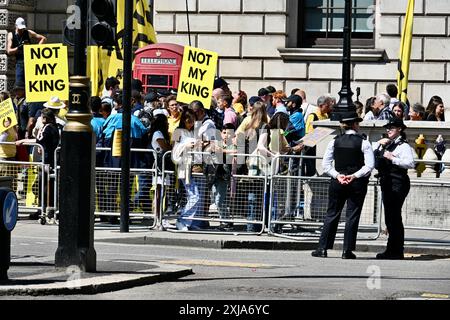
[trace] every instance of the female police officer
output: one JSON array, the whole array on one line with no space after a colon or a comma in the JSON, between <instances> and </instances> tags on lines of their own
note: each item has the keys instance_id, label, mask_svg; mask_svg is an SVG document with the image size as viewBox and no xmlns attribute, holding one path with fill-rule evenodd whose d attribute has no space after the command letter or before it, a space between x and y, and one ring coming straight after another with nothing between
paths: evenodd
<instances>
[{"instance_id":1,"label":"female police officer","mask_svg":"<svg viewBox=\"0 0 450 320\"><path fill-rule=\"evenodd\" d=\"M401 119L395 118L389 121L384 127L386 128L388 137L378 141L380 146L375 150L376 166L380 180L385 216L385 221L389 235L386 250L382 253L377 254L376 259L403 259L404 241L404 230L401 213L404 201L410 190L410 181L406 170L414 168L415 164L412 149L408 144L404 132L406 127Z\"/></svg>"},{"instance_id":2,"label":"female police officer","mask_svg":"<svg viewBox=\"0 0 450 320\"><path fill-rule=\"evenodd\" d=\"M358 227L360 216L367 191L367 186L371 172L374 167L374 157L371 145L363 136L357 133L361 119L354 111L349 114L345 115L341 121L341 125L345 133L338 136L330 142L325 153L322 165L325 173L332 177L329 189L329 197L328 208L321 235L318 249L312 252L312 256L317 257L327 257L327 249L332 249L334 242L341 213L346 201L347 203L346 222L345 229L342 259L355 259L356 257L352 251L355 250ZM334 160L334 168L332 165Z\"/></svg>"}]
</instances>

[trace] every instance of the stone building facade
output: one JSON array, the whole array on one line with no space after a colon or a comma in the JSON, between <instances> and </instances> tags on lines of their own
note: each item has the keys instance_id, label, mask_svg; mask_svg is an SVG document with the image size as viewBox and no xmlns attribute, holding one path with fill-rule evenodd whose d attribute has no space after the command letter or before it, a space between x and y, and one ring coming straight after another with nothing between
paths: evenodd
<instances>
[{"instance_id":1,"label":"stone building facade","mask_svg":"<svg viewBox=\"0 0 450 320\"><path fill-rule=\"evenodd\" d=\"M219 52L220 58L218 73L229 81L233 90L242 89L250 95L255 95L258 89L269 84L289 92L294 88L304 88L307 92L309 102L314 102L318 95L329 92L336 96L341 86L341 53L325 48L300 48L295 42L297 8L303 0L189 0L188 5L192 45ZM432 95L439 95L450 104L450 0L416 0L415 9L414 32L410 76L409 95L411 102L427 102ZM374 48L354 50L353 55L352 78L352 90L361 87L361 101L377 93L384 92L386 84L396 81L398 57L402 27L408 0L375 0L374 5ZM186 0L155 0L155 26L159 42L170 42L184 45L188 44L186 6Z\"/></svg>"},{"instance_id":2,"label":"stone building facade","mask_svg":"<svg viewBox=\"0 0 450 320\"><path fill-rule=\"evenodd\" d=\"M254 96L258 89L269 84L288 92L295 87L304 88L307 92L309 101L313 103L320 94L329 92L336 96L341 86L341 54L338 49L320 48L303 48L296 42L297 24L301 0L188 0L188 6L192 45L219 52L218 74L230 81L232 90L241 89ZM415 20L409 92L411 102L427 102L432 95L441 95L448 105L450 98L450 0L415 0ZM387 83L395 82L401 31L408 0L374 0L373 12L374 30L374 48L353 49L352 89L361 88L361 100L383 91ZM13 61L6 54L6 32L12 29L16 18L21 15L26 19L28 27L48 37L49 43L62 42L62 31L68 6L75 0L0 0L0 91L11 87L14 81ZM185 0L154 0L155 13L154 20L158 41L189 45Z\"/></svg>"}]
</instances>

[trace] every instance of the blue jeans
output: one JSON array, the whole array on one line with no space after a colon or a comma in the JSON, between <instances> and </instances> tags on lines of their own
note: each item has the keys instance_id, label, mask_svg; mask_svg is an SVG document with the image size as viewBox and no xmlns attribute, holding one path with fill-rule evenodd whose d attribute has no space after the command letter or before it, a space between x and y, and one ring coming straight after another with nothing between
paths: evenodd
<instances>
[{"instance_id":1,"label":"blue jeans","mask_svg":"<svg viewBox=\"0 0 450 320\"><path fill-rule=\"evenodd\" d=\"M224 180L216 179L211 191L211 202L214 203L218 210L219 216L222 219L228 219L229 215L227 211L226 202L227 193L228 185L228 181Z\"/></svg>"},{"instance_id":2,"label":"blue jeans","mask_svg":"<svg viewBox=\"0 0 450 320\"><path fill-rule=\"evenodd\" d=\"M250 192L249 191L247 201L248 199L247 218L249 220L255 220L256 216L255 208L256 204L255 201L256 196L255 193ZM261 225L255 224L250 223L248 224L247 225L247 231L250 232L259 232L261 227L259 226Z\"/></svg>"},{"instance_id":3,"label":"blue jeans","mask_svg":"<svg viewBox=\"0 0 450 320\"><path fill-rule=\"evenodd\" d=\"M201 191L201 182L200 178L192 176L191 179L190 184L186 184L185 179L181 180L185 187L187 198L187 202L181 213L180 217L178 218L178 222L183 224L190 229L201 229L207 227L208 223L204 221L196 220L189 220L192 218L197 218L201 215L204 208L204 194L202 189Z\"/></svg>"},{"instance_id":4,"label":"blue jeans","mask_svg":"<svg viewBox=\"0 0 450 320\"><path fill-rule=\"evenodd\" d=\"M21 83L25 83L25 78L24 61L22 60L20 60L16 62L16 64L15 79L16 83L23 82Z\"/></svg>"}]
</instances>

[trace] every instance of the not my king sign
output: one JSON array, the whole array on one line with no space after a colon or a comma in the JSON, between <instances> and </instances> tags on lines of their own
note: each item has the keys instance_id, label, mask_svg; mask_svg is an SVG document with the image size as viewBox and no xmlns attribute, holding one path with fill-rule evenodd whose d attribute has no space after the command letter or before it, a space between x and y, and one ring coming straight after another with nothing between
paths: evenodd
<instances>
[{"instance_id":1,"label":"not my king sign","mask_svg":"<svg viewBox=\"0 0 450 320\"><path fill-rule=\"evenodd\" d=\"M69 94L68 58L67 53L67 47L60 44L49 44L45 45L25 45L24 50L25 76L26 83L25 83L27 102L41 102L48 101L52 96L56 96L63 100L68 100Z\"/></svg>"},{"instance_id":2,"label":"not my king sign","mask_svg":"<svg viewBox=\"0 0 450 320\"><path fill-rule=\"evenodd\" d=\"M216 71L218 57L218 53L187 46L185 46L182 67L180 75L180 80L178 89L177 100L180 102L189 104L191 102L195 100L201 101L206 109L210 108L215 75Z\"/></svg>"}]
</instances>

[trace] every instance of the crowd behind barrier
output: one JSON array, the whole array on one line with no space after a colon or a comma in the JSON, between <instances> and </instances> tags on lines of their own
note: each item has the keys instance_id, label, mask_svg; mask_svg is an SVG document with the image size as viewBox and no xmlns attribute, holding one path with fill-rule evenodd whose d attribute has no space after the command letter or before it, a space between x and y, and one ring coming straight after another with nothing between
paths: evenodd
<instances>
[{"instance_id":1,"label":"crowd behind barrier","mask_svg":"<svg viewBox=\"0 0 450 320\"><path fill-rule=\"evenodd\" d=\"M168 170L164 160L160 170L155 163L151 169L131 168L130 184L131 188L130 197L131 219L149 220L148 227L177 232L176 223L181 213L181 209L194 200L198 209L196 216L184 218L206 222L206 226L198 232L233 234L261 234L266 232L272 235L293 239L312 239L318 237L327 208L329 177L319 176L302 176L300 169L304 160L318 157L297 155L283 156L278 155L265 164L266 170L259 171L257 175L233 174L229 184L226 188L224 201L217 203L207 173L192 173L191 178L199 181L201 199L190 199L181 185L172 166ZM53 168L41 161L18 161L0 160L0 167L4 176L13 176L13 187L19 199L19 209L21 213L38 212L42 223L57 220L59 212L58 206L59 190L59 163L58 148L55 152L55 161L57 165ZM403 209L403 217L405 228L412 229L450 231L449 208L447 202L450 184L450 179L437 179L411 178L411 190ZM101 220L110 217L120 218L120 168L96 167L95 216ZM359 227L359 239L377 239L381 233L383 228L381 193L375 171L372 176ZM255 155L235 154L233 158L244 157L244 163L250 163L249 158L258 157L264 163L264 157ZM132 149L132 153L149 154L154 157L158 157L154 151L142 149ZM196 156L201 155L210 157L210 153L188 152L192 159ZM44 151L40 145L31 143L26 146L39 149L38 155ZM111 152L109 148L97 148L96 152ZM171 151L164 153L163 159L171 159ZM340 217L340 232L345 221L345 217ZM450 164L440 161L433 161L442 165ZM54 198L50 197L48 192L54 192ZM12 145L3 141L0 145Z\"/></svg>"},{"instance_id":2,"label":"crowd behind barrier","mask_svg":"<svg viewBox=\"0 0 450 320\"><path fill-rule=\"evenodd\" d=\"M220 77L215 79L210 106L204 106L197 100L188 105L178 102L174 90L151 90L145 92L140 81L133 78L131 132L130 218L151 220L150 227L164 230L222 232L253 234L269 233L275 235L301 237L318 236L327 209L329 177L317 175L320 160L316 147L303 146L302 138L313 131L315 121L328 119L337 100L329 94L320 95L315 106L308 102L304 90L296 88L288 94L271 86L259 89L257 95L250 97L242 90L231 92L226 81ZM58 157L61 133L66 122L67 103L51 96L46 103L27 103L23 81L17 80L14 87L13 100L17 115L18 125L1 134L0 144L17 145L17 152L11 148L0 148L0 162L8 174L14 177L15 189L22 202L21 209L35 210L43 223L58 220L58 207L60 176ZM90 102L93 118L91 122L96 139L96 153L95 214L102 222L117 223L120 216L121 157L112 153L113 144L122 129L122 94L119 81L114 76L105 80L105 89L101 97L92 97ZM409 174L413 178L411 191L403 209L406 226L444 230L449 229L446 201L433 201L437 194L445 194L448 163L444 162L445 140L437 138L434 148L419 156L424 158L422 167ZM398 101L395 85L386 86L386 92L367 99L365 111L360 101L355 102L357 114L367 120L388 120L396 117L408 120L444 121L444 103L439 96L432 97L427 107ZM379 183L373 172L360 226L363 236L370 239L378 237L383 226L383 212ZM26 142L33 142L35 151L27 150L26 157L34 156L30 162L17 162ZM432 176L441 178L431 181L422 178ZM10 98L5 92L0 100Z\"/></svg>"}]
</instances>

